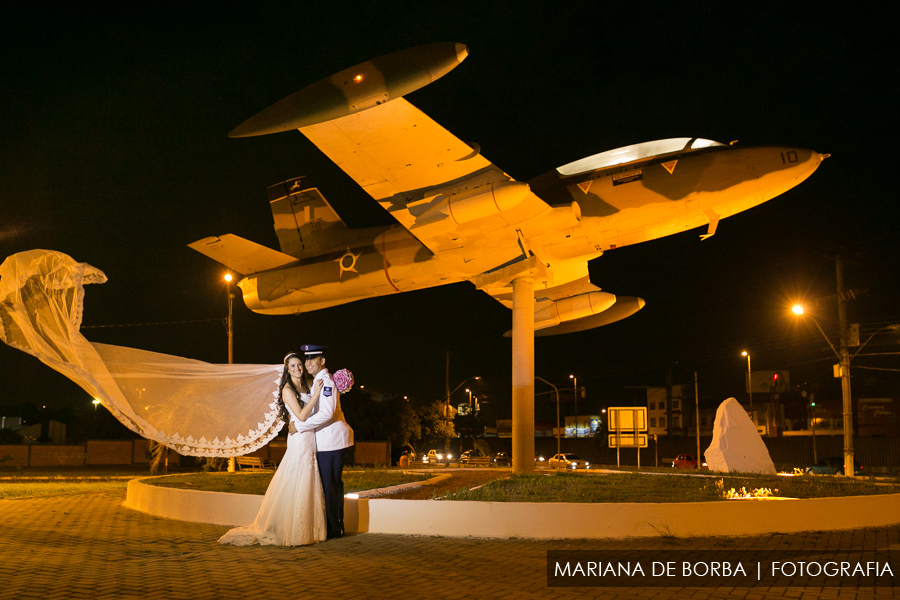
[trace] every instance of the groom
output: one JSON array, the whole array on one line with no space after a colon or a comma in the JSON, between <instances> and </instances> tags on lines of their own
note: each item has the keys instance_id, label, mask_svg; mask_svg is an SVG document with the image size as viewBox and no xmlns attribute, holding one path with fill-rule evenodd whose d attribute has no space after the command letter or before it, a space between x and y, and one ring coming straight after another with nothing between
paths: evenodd
<instances>
[{"instance_id":1,"label":"groom","mask_svg":"<svg viewBox=\"0 0 900 600\"><path fill-rule=\"evenodd\" d=\"M315 413L304 422L291 422L290 433L314 430L316 437L318 466L323 485L327 522L327 539L340 538L343 534L343 516L344 490L342 478L343 459L353 444L353 431L346 422L340 406L339 393L325 365L325 347L313 345L302 345L301 350L305 357L305 368L314 379L309 389L313 389L316 380L323 380L324 385L321 391Z\"/></svg>"}]
</instances>

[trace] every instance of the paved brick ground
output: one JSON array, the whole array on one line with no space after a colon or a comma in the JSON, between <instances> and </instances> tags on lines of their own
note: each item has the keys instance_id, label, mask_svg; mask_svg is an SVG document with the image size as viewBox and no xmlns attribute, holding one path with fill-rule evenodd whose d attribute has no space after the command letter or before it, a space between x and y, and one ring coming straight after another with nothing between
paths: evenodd
<instances>
[{"instance_id":1,"label":"paved brick ground","mask_svg":"<svg viewBox=\"0 0 900 600\"><path fill-rule=\"evenodd\" d=\"M729 556L759 550L852 551L882 549L900 550L900 527L851 531L734 538L657 539L618 541L577 540L558 541L450 539L363 534L302 548L221 547L215 540L228 528L160 519L120 507L124 494L105 492L83 492L0 502L0 598L30 599L157 598L189 599L256 598L271 600L282 598L522 599L545 598L690 598L700 600L731 598L754 600L767 597L806 598L895 598L900 587L716 587L712 585L696 588L547 588L545 551L555 549L597 551L674 550L690 552L708 548Z\"/></svg>"}]
</instances>

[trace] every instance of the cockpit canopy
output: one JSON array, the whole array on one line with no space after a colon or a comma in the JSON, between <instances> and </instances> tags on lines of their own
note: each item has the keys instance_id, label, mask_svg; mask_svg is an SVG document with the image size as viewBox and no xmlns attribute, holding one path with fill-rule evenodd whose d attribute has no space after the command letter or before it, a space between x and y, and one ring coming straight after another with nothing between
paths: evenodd
<instances>
[{"instance_id":1,"label":"cockpit canopy","mask_svg":"<svg viewBox=\"0 0 900 600\"><path fill-rule=\"evenodd\" d=\"M603 168L610 167L660 155L714 146L724 146L724 144L711 140L699 138L672 138L641 143L607 151L578 160L558 168L559 175L570 176Z\"/></svg>"}]
</instances>

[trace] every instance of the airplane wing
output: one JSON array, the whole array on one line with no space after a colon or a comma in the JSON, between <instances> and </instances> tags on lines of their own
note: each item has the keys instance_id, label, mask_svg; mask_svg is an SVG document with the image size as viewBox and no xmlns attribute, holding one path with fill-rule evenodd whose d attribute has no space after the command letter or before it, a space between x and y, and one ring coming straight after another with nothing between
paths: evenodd
<instances>
[{"instance_id":1,"label":"airplane wing","mask_svg":"<svg viewBox=\"0 0 900 600\"><path fill-rule=\"evenodd\" d=\"M479 170L492 167L490 162L403 98L398 98L379 106L334 120L299 128L300 132L310 140L376 200L383 202L401 193L422 190L468 176ZM389 205L388 211L396 212L397 208ZM413 223L403 223L408 227Z\"/></svg>"},{"instance_id":2,"label":"airplane wing","mask_svg":"<svg viewBox=\"0 0 900 600\"><path fill-rule=\"evenodd\" d=\"M403 98L398 98L369 109L333 120L298 128L309 139L428 248L436 254L451 251L462 254L467 263L477 256L496 253L496 265L502 264L519 253L516 235L510 226L552 208L531 192L527 184L517 182L481 155L477 145L467 145Z\"/></svg>"},{"instance_id":3,"label":"airplane wing","mask_svg":"<svg viewBox=\"0 0 900 600\"><path fill-rule=\"evenodd\" d=\"M371 109L298 129L436 255L457 256L467 263L479 264L482 272L471 279L478 287L511 309L512 303L511 277L527 269L540 274L535 281L535 329L551 332L573 320L595 319L616 304L616 297L589 283L587 261L543 261L540 248L536 253L527 245L528 230L517 229L516 225L546 212L540 222L559 224L560 219L570 218L574 226L577 222L570 206L553 208L531 192L527 184L517 182L481 155L479 150L463 142L401 97Z\"/></svg>"}]
</instances>

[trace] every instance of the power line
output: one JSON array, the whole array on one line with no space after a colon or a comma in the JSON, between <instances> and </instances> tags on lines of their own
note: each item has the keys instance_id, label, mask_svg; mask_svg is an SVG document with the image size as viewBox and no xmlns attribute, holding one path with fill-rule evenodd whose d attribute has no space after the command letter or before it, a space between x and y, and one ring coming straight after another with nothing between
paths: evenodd
<instances>
[{"instance_id":1,"label":"power line","mask_svg":"<svg viewBox=\"0 0 900 600\"><path fill-rule=\"evenodd\" d=\"M224 319L219 318L217 319L203 319L195 320L175 321L165 322L143 323L124 324L106 325L81 326L81 329L104 328L132 327L179 324L191 323L210 322L216 321L220 322L224 322Z\"/></svg>"}]
</instances>

